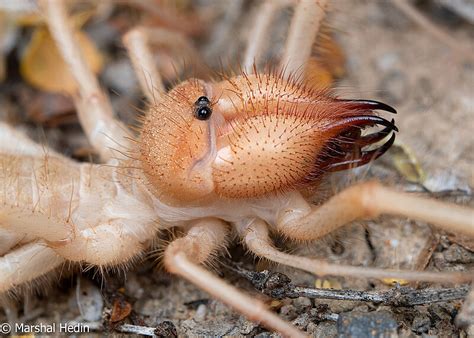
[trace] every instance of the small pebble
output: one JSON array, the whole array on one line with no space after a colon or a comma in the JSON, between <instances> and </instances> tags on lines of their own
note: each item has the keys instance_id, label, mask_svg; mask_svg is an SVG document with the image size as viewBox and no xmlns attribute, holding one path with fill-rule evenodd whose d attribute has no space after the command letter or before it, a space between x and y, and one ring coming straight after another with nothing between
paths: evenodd
<instances>
[{"instance_id":1,"label":"small pebble","mask_svg":"<svg viewBox=\"0 0 474 338\"><path fill-rule=\"evenodd\" d=\"M97 321L101 319L102 315L103 305L104 305L102 296L100 291L98 287L97 287L85 278L78 278L78 282L76 288L76 299L81 315L85 321Z\"/></svg>"},{"instance_id":2,"label":"small pebble","mask_svg":"<svg viewBox=\"0 0 474 338\"><path fill-rule=\"evenodd\" d=\"M174 324L170 321L164 321L157 325L157 326L154 332L157 337L177 337L177 330Z\"/></svg>"},{"instance_id":3,"label":"small pebble","mask_svg":"<svg viewBox=\"0 0 474 338\"><path fill-rule=\"evenodd\" d=\"M383 337L397 334L397 329L398 325L390 312L384 311L366 313L353 311L353 312L340 314L337 323L337 327L338 337Z\"/></svg>"},{"instance_id":4,"label":"small pebble","mask_svg":"<svg viewBox=\"0 0 474 338\"><path fill-rule=\"evenodd\" d=\"M417 314L413 320L413 322L411 328L412 331L418 334L427 333L431 326L431 321L429 317L425 314Z\"/></svg>"},{"instance_id":5,"label":"small pebble","mask_svg":"<svg viewBox=\"0 0 474 338\"><path fill-rule=\"evenodd\" d=\"M296 308L296 312L299 313L309 310L312 306L310 299L306 297L300 297L295 299L294 299L292 303L295 308Z\"/></svg>"},{"instance_id":6,"label":"small pebble","mask_svg":"<svg viewBox=\"0 0 474 338\"><path fill-rule=\"evenodd\" d=\"M240 318L237 327L238 325L239 330L238 334L247 336L251 334L254 330L259 330L259 325L256 323L248 320L241 316Z\"/></svg>"},{"instance_id":7,"label":"small pebble","mask_svg":"<svg viewBox=\"0 0 474 338\"><path fill-rule=\"evenodd\" d=\"M291 305L283 305L280 310L280 314L284 319L288 320L292 320L296 318L297 316L297 312L295 306Z\"/></svg>"},{"instance_id":8,"label":"small pebble","mask_svg":"<svg viewBox=\"0 0 474 338\"><path fill-rule=\"evenodd\" d=\"M207 311L207 306L204 304L200 304L198 307L194 316L194 320L198 322L204 321L206 319Z\"/></svg>"},{"instance_id":9,"label":"small pebble","mask_svg":"<svg viewBox=\"0 0 474 338\"><path fill-rule=\"evenodd\" d=\"M294 320L292 321L292 325L303 331L307 329L306 328L309 323L311 318L310 317L309 313L303 313Z\"/></svg>"},{"instance_id":10,"label":"small pebble","mask_svg":"<svg viewBox=\"0 0 474 338\"><path fill-rule=\"evenodd\" d=\"M315 338L332 338L337 336L337 330L336 325L337 324L333 323L324 322L317 325L313 323L309 323L307 328L307 332L311 334Z\"/></svg>"},{"instance_id":11,"label":"small pebble","mask_svg":"<svg viewBox=\"0 0 474 338\"><path fill-rule=\"evenodd\" d=\"M456 263L462 263L466 264L473 263L474 261L474 253L468 251L460 246L456 244L452 244L444 253L443 251L443 255L447 262Z\"/></svg>"}]
</instances>

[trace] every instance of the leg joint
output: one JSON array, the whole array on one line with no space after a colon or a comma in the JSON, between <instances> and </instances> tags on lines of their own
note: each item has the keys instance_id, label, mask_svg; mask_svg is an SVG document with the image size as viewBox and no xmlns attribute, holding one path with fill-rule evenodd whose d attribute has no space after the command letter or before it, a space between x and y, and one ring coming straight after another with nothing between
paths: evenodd
<instances>
[{"instance_id":1,"label":"leg joint","mask_svg":"<svg viewBox=\"0 0 474 338\"><path fill-rule=\"evenodd\" d=\"M377 196L381 186L378 181L371 181L363 183L353 186L346 191L350 194L352 200L351 202L356 204L360 208L361 218L374 218L380 215L380 209L378 205L378 200Z\"/></svg>"}]
</instances>

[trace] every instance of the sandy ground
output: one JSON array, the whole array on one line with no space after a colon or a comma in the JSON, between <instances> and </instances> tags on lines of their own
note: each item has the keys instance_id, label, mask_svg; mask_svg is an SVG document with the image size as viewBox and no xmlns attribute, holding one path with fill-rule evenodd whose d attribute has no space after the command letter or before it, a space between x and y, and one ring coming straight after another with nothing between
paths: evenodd
<instances>
[{"instance_id":1,"label":"sandy ground","mask_svg":"<svg viewBox=\"0 0 474 338\"><path fill-rule=\"evenodd\" d=\"M474 63L457 59L449 48L415 25L386 1L353 1L335 0L330 22L337 30L337 37L346 52L347 62L347 74L336 87L344 97L380 99L396 107L399 112L395 119L400 130L398 136L399 144L411 149L426 173L424 184L427 188L448 200L471 204L471 190L474 185L473 167L474 145L472 130L474 123ZM70 320L83 320L77 302L93 321L110 323L110 316L117 316L117 308L132 306L133 311L125 322L164 329L163 321L171 321L179 335L267 335L265 329L251 323L188 283L155 269L153 262L146 262L125 274L112 272L105 280L91 272L81 274L81 288L77 286L77 275L63 278L61 283L53 282L53 288L39 296L29 296L25 306L19 306L19 314L34 323L64 322ZM472 270L474 266L474 254L461 239L450 240L446 235L433 230L426 225L403 219L385 217L379 220L356 224L335 237L303 248L290 245L291 249L316 256L326 257L335 262L400 268ZM300 328L318 337L333 337L342 333L342 328L330 320L316 320L308 315L327 305L326 311L331 314L385 312L396 324L399 335L410 336L425 334L447 336L467 334L454 327L453 319L460 306L460 302L446 302L433 305L397 308L367 303L317 300L313 301L303 298L274 301L254 290L248 282L222 267L215 270L228 281L272 305L281 316L296 323ZM391 151L384 159L358 173L366 178L377 177L403 189L421 191L419 185L409 183L396 169L397 152ZM297 284L314 286L315 277L293 270L252 261L240 247L231 250L233 260L242 262L251 270L271 269L284 272ZM474 31L468 24L446 21L439 15L440 25L444 26L460 45L473 43ZM332 279L331 283L345 288L366 289L388 289L387 285L374 281L343 279ZM0 322L6 321L6 316L0 312ZM166 336L174 331L159 331ZM348 173L351 181L358 175ZM104 304L103 312L99 304L102 300Z\"/></svg>"}]
</instances>

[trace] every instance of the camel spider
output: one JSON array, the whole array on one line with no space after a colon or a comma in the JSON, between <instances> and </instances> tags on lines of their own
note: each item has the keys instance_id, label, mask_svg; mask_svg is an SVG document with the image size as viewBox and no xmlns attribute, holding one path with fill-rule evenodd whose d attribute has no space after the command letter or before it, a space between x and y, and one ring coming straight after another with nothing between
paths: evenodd
<instances>
[{"instance_id":1,"label":"camel spider","mask_svg":"<svg viewBox=\"0 0 474 338\"><path fill-rule=\"evenodd\" d=\"M474 212L465 208L409 195L384 187L376 182L358 184L339 193L320 206L311 205L306 198L315 192L324 174L366 164L384 153L393 143L397 128L393 122L376 115L377 110L395 114L394 108L377 101L339 99L329 92L308 89L304 83L304 71L327 1L301 0L297 3L279 70L267 73L258 73L253 65L260 56L259 43L270 23L267 16L259 19L244 58L242 74L217 82L207 82L197 79L184 81L166 93L159 74L152 63L146 44L148 31L143 28L134 29L124 37L138 77L150 104L138 138L134 138L122 123L114 118L112 110L96 79L86 65L76 44L63 1L43 0L40 4L54 38L78 85L75 101L81 124L89 140L107 165L77 163L61 155L34 143L6 125L1 124L0 227L0 292L5 292L47 274L67 262L85 263L102 267L125 264L140 256L148 247L159 230L179 225L187 234L169 244L164 253L164 264L167 270L188 280L250 319L286 336L303 336L301 332L267 309L263 303L246 295L200 266L225 247L232 231L240 237L251 252L260 257L319 275L356 276L442 282L472 281L472 274L456 272L412 272L334 265L323 261L282 253L273 246L269 233L278 232L291 240L310 241L318 239L354 220L375 217L381 214L399 215L428 222L442 229L474 236ZM367 135L361 135L361 128L381 125L383 130ZM277 8L279 1L263 2L268 16ZM365 148L384 140L383 145L373 151Z\"/></svg>"}]
</instances>

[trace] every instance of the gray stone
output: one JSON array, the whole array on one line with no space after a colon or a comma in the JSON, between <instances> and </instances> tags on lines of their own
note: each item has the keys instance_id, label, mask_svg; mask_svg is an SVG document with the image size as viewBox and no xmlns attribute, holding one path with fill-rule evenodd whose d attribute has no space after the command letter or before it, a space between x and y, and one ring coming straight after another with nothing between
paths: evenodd
<instances>
[{"instance_id":1,"label":"gray stone","mask_svg":"<svg viewBox=\"0 0 474 338\"><path fill-rule=\"evenodd\" d=\"M338 337L386 337L395 336L397 333L397 329L398 325L390 313L385 311L365 313L353 311L353 312L340 314L337 323L337 329Z\"/></svg>"},{"instance_id":2,"label":"gray stone","mask_svg":"<svg viewBox=\"0 0 474 338\"><path fill-rule=\"evenodd\" d=\"M418 334L427 333L431 326L431 321L429 317L425 314L417 314L413 320L412 327L411 326L412 331Z\"/></svg>"}]
</instances>

